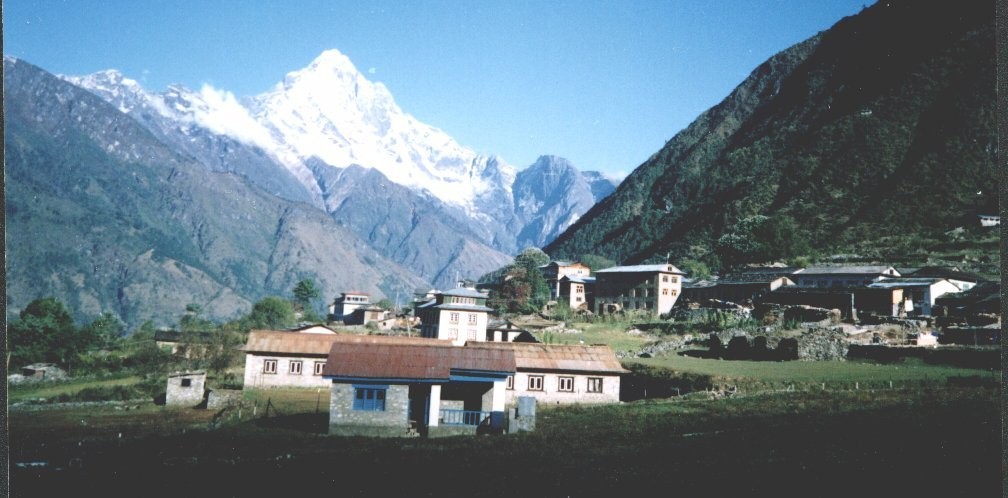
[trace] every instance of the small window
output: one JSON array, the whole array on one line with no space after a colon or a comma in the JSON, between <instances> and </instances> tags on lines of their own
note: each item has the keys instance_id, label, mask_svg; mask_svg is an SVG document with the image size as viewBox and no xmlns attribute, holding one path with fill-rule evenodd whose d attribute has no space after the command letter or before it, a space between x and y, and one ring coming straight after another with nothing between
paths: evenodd
<instances>
[{"instance_id":1,"label":"small window","mask_svg":"<svg viewBox=\"0 0 1008 498\"><path fill-rule=\"evenodd\" d=\"M601 393L602 389L603 379L598 377L589 377L587 380L587 392L596 393Z\"/></svg>"},{"instance_id":2,"label":"small window","mask_svg":"<svg viewBox=\"0 0 1008 498\"><path fill-rule=\"evenodd\" d=\"M470 313L469 315L468 313L468 324L471 325L476 325L478 320L478 315L474 313Z\"/></svg>"},{"instance_id":3,"label":"small window","mask_svg":"<svg viewBox=\"0 0 1008 498\"><path fill-rule=\"evenodd\" d=\"M448 338L452 339L456 339L458 336L458 328L449 328L448 331Z\"/></svg>"},{"instance_id":4,"label":"small window","mask_svg":"<svg viewBox=\"0 0 1008 498\"><path fill-rule=\"evenodd\" d=\"M577 297L576 297L575 301L578 302L582 302L583 300L583 298L579 296Z\"/></svg>"},{"instance_id":5,"label":"small window","mask_svg":"<svg viewBox=\"0 0 1008 498\"><path fill-rule=\"evenodd\" d=\"M669 289L665 288L666 289L662 289L662 295L669 295Z\"/></svg>"},{"instance_id":6,"label":"small window","mask_svg":"<svg viewBox=\"0 0 1008 498\"><path fill-rule=\"evenodd\" d=\"M458 323L459 321L459 313L457 312L450 312L449 317L450 324L451 323Z\"/></svg>"},{"instance_id":7,"label":"small window","mask_svg":"<svg viewBox=\"0 0 1008 498\"><path fill-rule=\"evenodd\" d=\"M190 378L182 378L181 381L181 387L191 387L192 379Z\"/></svg>"},{"instance_id":8,"label":"small window","mask_svg":"<svg viewBox=\"0 0 1008 498\"><path fill-rule=\"evenodd\" d=\"M669 282L669 276L667 275L663 275L662 278L662 282Z\"/></svg>"},{"instance_id":9,"label":"small window","mask_svg":"<svg viewBox=\"0 0 1008 498\"><path fill-rule=\"evenodd\" d=\"M679 276L672 276L671 279L671 283L677 283L679 282L678 277Z\"/></svg>"},{"instance_id":10,"label":"small window","mask_svg":"<svg viewBox=\"0 0 1008 498\"><path fill-rule=\"evenodd\" d=\"M511 390L515 389L514 388L514 377L513 375L509 375L506 380L506 389Z\"/></svg>"},{"instance_id":11,"label":"small window","mask_svg":"<svg viewBox=\"0 0 1008 498\"><path fill-rule=\"evenodd\" d=\"M475 341L476 340L477 330L475 329L468 329L467 332L467 339L471 341Z\"/></svg>"},{"instance_id":12,"label":"small window","mask_svg":"<svg viewBox=\"0 0 1008 498\"><path fill-rule=\"evenodd\" d=\"M355 395L353 405L353 410L368 411L385 411L385 403L387 387L355 387Z\"/></svg>"},{"instance_id":13,"label":"small window","mask_svg":"<svg viewBox=\"0 0 1008 498\"><path fill-rule=\"evenodd\" d=\"M300 375L302 372L302 361L289 361L289 373L291 374Z\"/></svg>"},{"instance_id":14,"label":"small window","mask_svg":"<svg viewBox=\"0 0 1008 498\"><path fill-rule=\"evenodd\" d=\"M529 376L528 390L533 391L543 391L543 376Z\"/></svg>"},{"instance_id":15,"label":"small window","mask_svg":"<svg viewBox=\"0 0 1008 498\"><path fill-rule=\"evenodd\" d=\"M324 369L326 363L321 361L316 361L314 364L314 375L321 375Z\"/></svg>"},{"instance_id":16,"label":"small window","mask_svg":"<svg viewBox=\"0 0 1008 498\"><path fill-rule=\"evenodd\" d=\"M265 359L263 365L263 373L272 374L276 374L277 370L277 359Z\"/></svg>"},{"instance_id":17,"label":"small window","mask_svg":"<svg viewBox=\"0 0 1008 498\"><path fill-rule=\"evenodd\" d=\"M558 391L565 392L573 392L574 377L562 376L558 378Z\"/></svg>"}]
</instances>

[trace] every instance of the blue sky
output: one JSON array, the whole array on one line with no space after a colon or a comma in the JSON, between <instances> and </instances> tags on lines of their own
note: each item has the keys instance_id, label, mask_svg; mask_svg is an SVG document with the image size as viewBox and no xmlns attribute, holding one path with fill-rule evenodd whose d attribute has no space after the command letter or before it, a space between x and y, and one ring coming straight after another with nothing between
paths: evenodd
<instances>
[{"instance_id":1,"label":"blue sky","mask_svg":"<svg viewBox=\"0 0 1008 498\"><path fill-rule=\"evenodd\" d=\"M325 49L335 48L349 56L359 70L388 87L403 110L448 133L464 145L482 153L496 153L520 169L529 165L542 153L566 157L582 170L600 170L619 177L633 170L700 113L720 101L766 58L862 10L867 0L679 1L434 1L277 1L255 0L159 1L3 0L3 51L55 73L77 75L113 68L141 82L148 90L160 91L173 82L197 89L204 83L244 96L267 91L288 72L304 67Z\"/></svg>"}]
</instances>

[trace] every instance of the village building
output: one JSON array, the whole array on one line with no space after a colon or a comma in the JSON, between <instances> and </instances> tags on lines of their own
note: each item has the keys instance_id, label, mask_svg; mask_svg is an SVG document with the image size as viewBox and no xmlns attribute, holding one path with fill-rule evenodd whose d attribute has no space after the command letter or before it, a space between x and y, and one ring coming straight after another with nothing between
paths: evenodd
<instances>
[{"instance_id":1,"label":"village building","mask_svg":"<svg viewBox=\"0 0 1008 498\"><path fill-rule=\"evenodd\" d=\"M516 325L509 320L491 320L488 321L486 332L486 342L539 342L529 331Z\"/></svg>"},{"instance_id":2,"label":"village building","mask_svg":"<svg viewBox=\"0 0 1008 498\"><path fill-rule=\"evenodd\" d=\"M203 403L205 391L206 372L202 371L184 371L169 374L167 379L165 401L165 406L178 406L193 407Z\"/></svg>"},{"instance_id":3,"label":"village building","mask_svg":"<svg viewBox=\"0 0 1008 498\"><path fill-rule=\"evenodd\" d=\"M245 354L244 388L296 387L328 387L329 382L321 376L331 345L342 335L334 334L265 330L251 330L246 343L242 349Z\"/></svg>"},{"instance_id":4,"label":"village building","mask_svg":"<svg viewBox=\"0 0 1008 498\"><path fill-rule=\"evenodd\" d=\"M417 306L416 315L421 321L420 336L451 341L456 345L461 346L467 341L487 341L487 333L488 313L492 311L486 304L487 295L472 288L461 287L447 291L435 293L432 300Z\"/></svg>"},{"instance_id":5,"label":"village building","mask_svg":"<svg viewBox=\"0 0 1008 498\"><path fill-rule=\"evenodd\" d=\"M550 288L551 295L551 299L558 301L561 295L560 281L564 276L578 277L591 277L591 269L582 263L578 262L556 261L552 261L539 267L547 284Z\"/></svg>"},{"instance_id":6,"label":"village building","mask_svg":"<svg viewBox=\"0 0 1008 498\"><path fill-rule=\"evenodd\" d=\"M899 286L886 286L878 287L870 286L811 288L805 288L798 286L783 286L761 297L757 303L770 303L785 306L807 306L819 308L839 310L842 319L856 321L871 315L899 317L906 316L908 307L903 288Z\"/></svg>"},{"instance_id":7,"label":"village building","mask_svg":"<svg viewBox=\"0 0 1008 498\"><path fill-rule=\"evenodd\" d=\"M186 350L193 347L202 348L211 341L213 332L207 331L192 331L164 330L157 330L154 334L154 340L157 347L178 356L188 357L193 353Z\"/></svg>"},{"instance_id":8,"label":"village building","mask_svg":"<svg viewBox=\"0 0 1008 498\"><path fill-rule=\"evenodd\" d=\"M946 294L962 292L961 288L948 280L943 278L933 278L923 277L919 278L899 277L884 280L871 284L867 287L874 289L902 289L903 305L902 314L914 316L932 315L932 309L937 298Z\"/></svg>"},{"instance_id":9,"label":"village building","mask_svg":"<svg viewBox=\"0 0 1008 498\"><path fill-rule=\"evenodd\" d=\"M851 287L866 286L874 282L887 278L900 277L900 273L894 268L890 266L818 266L796 271L790 278L800 287L809 288Z\"/></svg>"},{"instance_id":10,"label":"village building","mask_svg":"<svg viewBox=\"0 0 1008 498\"><path fill-rule=\"evenodd\" d=\"M549 345L537 343L514 343L491 343L483 346L513 351L516 364L516 372L506 379L506 401L508 406L514 406L520 396L533 396L539 403L560 404L599 403L614 403L620 401L620 375L630 372L623 368L610 347L603 345Z\"/></svg>"},{"instance_id":11,"label":"village building","mask_svg":"<svg viewBox=\"0 0 1008 498\"><path fill-rule=\"evenodd\" d=\"M506 379L515 373L515 356L510 349L489 348L482 344L460 347L444 341L421 339L421 343L382 341L371 343L333 343L323 374L331 383L329 433L336 435L389 436L438 436L504 432L506 423L505 406Z\"/></svg>"},{"instance_id":12,"label":"village building","mask_svg":"<svg viewBox=\"0 0 1008 498\"><path fill-rule=\"evenodd\" d=\"M657 316L669 312L681 293L682 285L681 279L684 274L672 264L655 264L651 265L619 266L596 271L595 294L595 313L613 313L622 311L641 310Z\"/></svg>"},{"instance_id":13,"label":"village building","mask_svg":"<svg viewBox=\"0 0 1008 498\"><path fill-rule=\"evenodd\" d=\"M681 301L702 302L712 299L742 304L755 302L765 295L783 286L792 286L796 285L792 278L794 272L801 269L797 267L754 267L727 274L723 277L714 281L704 280L683 285Z\"/></svg>"},{"instance_id":14,"label":"village building","mask_svg":"<svg viewBox=\"0 0 1008 498\"><path fill-rule=\"evenodd\" d=\"M979 220L982 227L994 227L1000 225L1000 216L996 215L978 215Z\"/></svg>"},{"instance_id":15,"label":"village building","mask_svg":"<svg viewBox=\"0 0 1008 498\"><path fill-rule=\"evenodd\" d=\"M564 302L570 309L579 310L594 310L594 291L596 278L592 277L566 275L561 277L558 283L559 292L555 299L560 302Z\"/></svg>"},{"instance_id":16,"label":"village building","mask_svg":"<svg viewBox=\"0 0 1008 498\"><path fill-rule=\"evenodd\" d=\"M962 291L967 291L979 283L986 281L987 279L975 273L963 271L956 267L926 266L917 269L910 273L903 275L907 277L920 278L942 278L947 280L958 287Z\"/></svg>"},{"instance_id":17,"label":"village building","mask_svg":"<svg viewBox=\"0 0 1008 498\"><path fill-rule=\"evenodd\" d=\"M369 294L357 291L342 292L339 297L335 298L333 303L329 307L329 321L342 322L347 325L364 323L351 323L354 319L354 311L360 308L365 308L371 305Z\"/></svg>"}]
</instances>

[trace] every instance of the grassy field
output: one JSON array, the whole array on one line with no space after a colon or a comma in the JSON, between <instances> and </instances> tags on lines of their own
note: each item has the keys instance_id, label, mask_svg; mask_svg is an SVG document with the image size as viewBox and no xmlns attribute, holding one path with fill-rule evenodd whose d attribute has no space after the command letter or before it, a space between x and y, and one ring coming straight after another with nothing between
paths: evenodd
<instances>
[{"instance_id":1,"label":"grassy field","mask_svg":"<svg viewBox=\"0 0 1008 498\"><path fill-rule=\"evenodd\" d=\"M546 333L538 332L534 334L540 341L556 344L607 344L615 351L636 351L648 343L657 339L647 334L637 335L626 334L626 330L630 328L632 324L615 322L615 323L606 322L592 323L580 322L567 325L572 329L580 330L580 333Z\"/></svg>"},{"instance_id":2,"label":"grassy field","mask_svg":"<svg viewBox=\"0 0 1008 498\"><path fill-rule=\"evenodd\" d=\"M837 361L751 361L707 359L675 354L657 357L632 359L626 362L665 368L680 372L709 375L729 379L749 379L781 384L789 383L804 384L814 384L819 383L848 385L856 382L875 385L892 381L896 384L910 382L916 383L920 381L943 383L950 377L980 376L991 378L1001 373L974 369L928 364L916 358L908 358L898 363L882 364L859 360Z\"/></svg>"},{"instance_id":3,"label":"grassy field","mask_svg":"<svg viewBox=\"0 0 1008 498\"><path fill-rule=\"evenodd\" d=\"M929 390L825 393L781 393L716 400L681 399L602 406L567 406L540 410L535 433L423 440L324 437L326 414L294 413L247 421L210 431L194 411L146 407L112 423L126 425L130 419L156 419L146 433L75 441L80 431L74 419L83 412L71 410L48 420L26 412L11 412L11 496L50 496L67 491L99 488L104 496L144 496L183 492L198 496L259 496L311 492L351 496L601 496L672 494L688 496L723 496L730 493L783 496L947 496L996 496L1000 486L1000 424L996 389L946 388ZM307 402L310 393L299 391L284 400L291 407Z\"/></svg>"},{"instance_id":4,"label":"grassy field","mask_svg":"<svg viewBox=\"0 0 1008 498\"><path fill-rule=\"evenodd\" d=\"M74 379L58 382L48 382L36 384L23 384L15 386L9 386L8 395L8 403L14 403L32 399L44 398L48 400L63 395L73 394L87 388L137 385L141 378L135 376L123 375L106 378L94 378Z\"/></svg>"}]
</instances>

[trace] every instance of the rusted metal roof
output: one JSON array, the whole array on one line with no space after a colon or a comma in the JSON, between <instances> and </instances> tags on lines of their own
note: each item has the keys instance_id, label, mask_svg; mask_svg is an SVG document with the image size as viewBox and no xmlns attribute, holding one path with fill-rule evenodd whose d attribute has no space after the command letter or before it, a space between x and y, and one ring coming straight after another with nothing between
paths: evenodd
<instances>
[{"instance_id":1,"label":"rusted metal roof","mask_svg":"<svg viewBox=\"0 0 1008 498\"><path fill-rule=\"evenodd\" d=\"M619 362L611 348L604 345L551 345L536 343L493 342L467 342L465 348L476 347L503 349L508 349L514 352L517 370L536 370L613 373L629 373Z\"/></svg>"},{"instance_id":2,"label":"rusted metal roof","mask_svg":"<svg viewBox=\"0 0 1008 498\"><path fill-rule=\"evenodd\" d=\"M345 334L319 334L269 330L254 330L249 333L247 342L242 349L247 352L282 353L295 354L328 355L334 343L395 344L427 344L432 341L443 342L434 339L400 336L388 336Z\"/></svg>"},{"instance_id":3,"label":"rusted metal roof","mask_svg":"<svg viewBox=\"0 0 1008 498\"><path fill-rule=\"evenodd\" d=\"M333 377L348 377L366 379L438 380L449 380L452 370L515 373L515 355L511 350L494 348L453 346L445 341L424 339L425 343L389 342L335 342L332 346L322 375Z\"/></svg>"}]
</instances>

